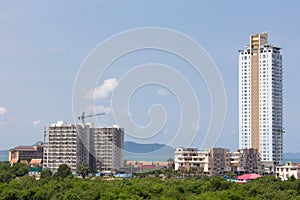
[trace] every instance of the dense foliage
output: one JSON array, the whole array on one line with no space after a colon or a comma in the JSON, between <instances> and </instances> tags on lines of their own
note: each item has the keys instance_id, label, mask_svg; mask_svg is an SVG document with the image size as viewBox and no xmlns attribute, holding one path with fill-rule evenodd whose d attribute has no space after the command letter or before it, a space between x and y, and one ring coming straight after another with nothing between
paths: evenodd
<instances>
[{"instance_id":1,"label":"dense foliage","mask_svg":"<svg viewBox=\"0 0 300 200\"><path fill-rule=\"evenodd\" d=\"M26 165L21 163L17 163L12 166L10 166L8 162L2 162L4 163L0 163L0 182L5 183L7 183L11 181L11 179L18 177L21 177L28 174L29 170L29 167Z\"/></svg>"},{"instance_id":2,"label":"dense foliage","mask_svg":"<svg viewBox=\"0 0 300 200\"><path fill-rule=\"evenodd\" d=\"M71 175L71 171L69 167L65 164L63 164L59 166L56 173L54 175L55 178L59 178L63 179Z\"/></svg>"},{"instance_id":3,"label":"dense foliage","mask_svg":"<svg viewBox=\"0 0 300 200\"><path fill-rule=\"evenodd\" d=\"M300 199L300 180L291 180L283 182L273 177L264 177L243 185L228 182L222 178L218 177L210 178L206 177L198 178L179 179L169 178L164 179L156 178L137 178L122 180L106 180L103 178L91 178L85 179L69 176L63 179L52 176L48 173L44 173L48 175L38 181L33 177L25 176L19 179L13 179L8 183L6 182L0 183L0 199L90 199L178 199L266 199Z\"/></svg>"},{"instance_id":4,"label":"dense foliage","mask_svg":"<svg viewBox=\"0 0 300 200\"><path fill-rule=\"evenodd\" d=\"M8 163L0 163L0 199L46 199L111 199L209 199L220 199L224 200L229 199L253 199L264 199L268 200L273 199L300 199L300 181L293 178L284 182L271 176L262 177L244 185L240 185L235 183L231 183L220 177L210 178L199 174L195 171L183 172L179 173L172 170L165 170L139 174L139 177L131 179L122 179L100 178L90 177L85 179L73 177L67 165L61 165L56 173L53 176L49 169L44 169L41 174L41 179L37 180L33 177L28 177L28 166L20 163L15 164L11 167ZM85 176L88 170L85 165L81 165L81 174ZM166 178L157 178L164 172ZM169 177L178 177L176 178L167 178Z\"/></svg>"}]
</instances>

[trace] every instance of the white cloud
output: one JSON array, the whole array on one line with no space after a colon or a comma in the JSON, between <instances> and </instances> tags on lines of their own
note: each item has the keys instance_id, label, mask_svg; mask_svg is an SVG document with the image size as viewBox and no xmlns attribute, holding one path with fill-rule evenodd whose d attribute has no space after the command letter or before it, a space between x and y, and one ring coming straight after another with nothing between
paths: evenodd
<instances>
[{"instance_id":1,"label":"white cloud","mask_svg":"<svg viewBox=\"0 0 300 200\"><path fill-rule=\"evenodd\" d=\"M112 111L111 107L105 107L102 105L95 105L97 106L90 105L92 106L88 106L87 110L87 114L90 113L103 113L103 112L107 114L112 112Z\"/></svg>"},{"instance_id":2,"label":"white cloud","mask_svg":"<svg viewBox=\"0 0 300 200\"><path fill-rule=\"evenodd\" d=\"M111 113L112 111L113 110L109 107L100 106L96 106L95 110L97 114L98 113L102 113L103 112L107 114L107 113Z\"/></svg>"},{"instance_id":3,"label":"white cloud","mask_svg":"<svg viewBox=\"0 0 300 200\"><path fill-rule=\"evenodd\" d=\"M5 107L1 106L0 107L0 125L2 125L10 121L11 120L9 116L7 115L7 111Z\"/></svg>"},{"instance_id":4,"label":"white cloud","mask_svg":"<svg viewBox=\"0 0 300 200\"><path fill-rule=\"evenodd\" d=\"M165 96L169 94L170 92L167 90L162 88L157 91L157 95L161 96Z\"/></svg>"},{"instance_id":5,"label":"white cloud","mask_svg":"<svg viewBox=\"0 0 300 200\"><path fill-rule=\"evenodd\" d=\"M7 111L4 107L0 106L0 116L1 116L7 113Z\"/></svg>"},{"instance_id":6,"label":"white cloud","mask_svg":"<svg viewBox=\"0 0 300 200\"><path fill-rule=\"evenodd\" d=\"M34 47L30 47L29 50L30 53L34 53L38 52L38 48Z\"/></svg>"},{"instance_id":7,"label":"white cloud","mask_svg":"<svg viewBox=\"0 0 300 200\"><path fill-rule=\"evenodd\" d=\"M36 120L34 121L33 122L33 126L35 127L39 127L41 123L41 120Z\"/></svg>"},{"instance_id":8,"label":"white cloud","mask_svg":"<svg viewBox=\"0 0 300 200\"><path fill-rule=\"evenodd\" d=\"M91 99L104 99L108 97L114 90L117 87L118 83L117 79L113 78L109 79L104 80L103 84L98 87L94 90L93 91L89 91L87 97Z\"/></svg>"},{"instance_id":9,"label":"white cloud","mask_svg":"<svg viewBox=\"0 0 300 200\"><path fill-rule=\"evenodd\" d=\"M56 47L51 47L50 50L52 52L64 52L68 50L68 47L66 46L60 46Z\"/></svg>"}]
</instances>

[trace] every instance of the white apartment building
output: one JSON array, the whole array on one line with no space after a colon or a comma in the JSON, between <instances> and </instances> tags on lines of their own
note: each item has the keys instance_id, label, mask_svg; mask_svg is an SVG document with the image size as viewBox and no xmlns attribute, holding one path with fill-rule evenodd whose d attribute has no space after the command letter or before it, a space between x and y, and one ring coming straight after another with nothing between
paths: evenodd
<instances>
[{"instance_id":1,"label":"white apartment building","mask_svg":"<svg viewBox=\"0 0 300 200\"><path fill-rule=\"evenodd\" d=\"M222 148L212 148L200 151L196 148L184 148L180 147L175 149L175 170L187 169L188 170L191 168L196 168L204 174L213 175L220 175L230 171L234 172L238 174L251 173L263 173L263 169L260 164L260 158L259 153L257 149L237 149L237 151L232 153L228 149Z\"/></svg>"},{"instance_id":2,"label":"white apartment building","mask_svg":"<svg viewBox=\"0 0 300 200\"><path fill-rule=\"evenodd\" d=\"M200 152L197 148L187 148L179 147L175 149L175 161L174 159L175 166L175 170L182 169L180 168L188 169L191 167L199 168L202 171L204 171L204 166L207 162L208 164L208 157L204 155L206 154L204 152Z\"/></svg>"},{"instance_id":3,"label":"white apartment building","mask_svg":"<svg viewBox=\"0 0 300 200\"><path fill-rule=\"evenodd\" d=\"M50 170L55 172L61 164L66 164L71 168L72 172L76 172L80 164L84 163L88 164L91 172L100 172L117 170L123 165L124 155L124 129L119 127L99 128L93 127L93 124L67 124L59 120L58 122L49 126L44 128L44 167L49 168Z\"/></svg>"},{"instance_id":4,"label":"white apartment building","mask_svg":"<svg viewBox=\"0 0 300 200\"><path fill-rule=\"evenodd\" d=\"M213 148L207 149L204 151L198 151L197 148L184 148L180 147L175 149L175 170L185 169L196 168L205 174L212 175L219 175L231 171L230 162L230 154L229 149L219 148Z\"/></svg>"},{"instance_id":5,"label":"white apartment building","mask_svg":"<svg viewBox=\"0 0 300 200\"><path fill-rule=\"evenodd\" d=\"M239 149L253 148L259 150L262 164L266 167L282 164L283 156L283 136L284 132L283 123L283 110L282 57L279 47L268 44L268 33L264 32L264 33L252 35L250 37L250 44L245 47L244 49L239 51Z\"/></svg>"},{"instance_id":6,"label":"white apartment building","mask_svg":"<svg viewBox=\"0 0 300 200\"><path fill-rule=\"evenodd\" d=\"M287 162L285 165L281 166L276 166L276 177L279 178L284 181L284 180L288 180L290 177L294 176L294 178L299 179L300 179L300 167L299 163L297 163Z\"/></svg>"},{"instance_id":7,"label":"white apartment building","mask_svg":"<svg viewBox=\"0 0 300 200\"><path fill-rule=\"evenodd\" d=\"M51 171L56 172L60 164L66 164L70 167L72 171L76 171L77 167L76 163L77 157L77 132L76 125L68 124L62 121L58 121L57 123L51 125L44 128L44 147L43 166L50 169Z\"/></svg>"}]
</instances>

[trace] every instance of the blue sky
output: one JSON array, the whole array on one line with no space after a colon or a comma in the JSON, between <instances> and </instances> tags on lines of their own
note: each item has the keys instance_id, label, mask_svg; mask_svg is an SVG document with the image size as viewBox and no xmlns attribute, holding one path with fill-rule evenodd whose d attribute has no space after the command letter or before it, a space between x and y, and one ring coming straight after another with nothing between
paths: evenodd
<instances>
[{"instance_id":1,"label":"blue sky","mask_svg":"<svg viewBox=\"0 0 300 200\"><path fill-rule=\"evenodd\" d=\"M223 131L217 145L233 149L238 148L238 51L248 44L250 34L269 31L269 42L282 48L284 67L284 88L285 152L300 152L299 145L298 123L300 95L297 91L297 83L299 68L300 39L299 12L300 3L295 1L288 2L276 1L225 1L107 1L12 1L2 2L0 10L0 149L6 149L22 144L31 144L43 139L43 126L50 124L58 120L73 122L72 105L72 98L73 86L77 72L82 62L94 47L109 37L122 31L134 28L147 27L160 27L172 29L183 33L191 37L204 47L218 67L224 82L227 99L227 115ZM173 67L185 76L197 90L201 114L199 134L194 141L193 146L200 146L203 134L207 129L210 116L210 105L209 94L201 77L196 77L188 64L173 55L162 52L148 50L134 53L117 61L99 81L99 87L108 79L118 81L122 74L139 64L151 62L165 63ZM178 112L174 111L178 106L175 97L156 85L140 88L132 98L130 107L133 119L139 124L145 125L149 122L146 113L150 106L157 103L164 105L170 116L162 133L157 137L151 139L147 142L166 142L170 139L167 133L176 131L178 120ZM105 111L109 112L111 90L108 87L107 95L97 102ZM112 116L110 112L105 116L99 117L102 124L108 126L113 123ZM133 139L127 136L128 140Z\"/></svg>"}]
</instances>

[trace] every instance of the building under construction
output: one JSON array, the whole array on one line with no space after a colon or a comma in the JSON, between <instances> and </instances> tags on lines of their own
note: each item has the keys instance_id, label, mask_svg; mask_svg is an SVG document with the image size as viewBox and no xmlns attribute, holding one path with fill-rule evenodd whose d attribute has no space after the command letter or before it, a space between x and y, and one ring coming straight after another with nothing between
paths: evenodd
<instances>
[{"instance_id":1,"label":"building under construction","mask_svg":"<svg viewBox=\"0 0 300 200\"><path fill-rule=\"evenodd\" d=\"M111 172L122 167L124 158L124 129L115 126L113 127L98 128L89 123L76 124L67 124L59 120L58 122L44 128L44 160L43 164L45 168L49 168L52 172L56 171L61 164L66 164L71 168L72 172L77 172L79 165L83 163L88 164L90 172L98 173L105 172Z\"/></svg>"}]
</instances>

